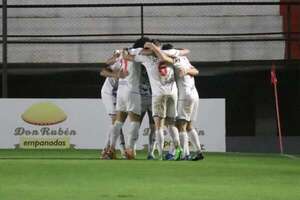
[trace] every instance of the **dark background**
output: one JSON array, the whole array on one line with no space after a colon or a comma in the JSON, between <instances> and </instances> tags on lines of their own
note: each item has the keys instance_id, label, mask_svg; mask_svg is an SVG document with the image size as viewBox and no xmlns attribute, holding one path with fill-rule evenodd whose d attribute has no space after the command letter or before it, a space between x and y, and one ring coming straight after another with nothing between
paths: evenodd
<instances>
[{"instance_id":1,"label":"dark background","mask_svg":"<svg viewBox=\"0 0 300 200\"><path fill-rule=\"evenodd\" d=\"M235 63L219 63L215 64L199 63L193 63L200 70L200 76L196 77L196 83L200 98L226 98L226 136L269 136L277 133L276 122L274 92L273 86L270 81L270 63L261 64L253 63L254 64L234 62ZM101 98L100 90L105 78L99 77L99 71L103 64L36 64L9 64L8 69L8 98ZM283 136L300 136L300 125L299 121L300 101L300 69L297 64L281 64L277 65L278 90Z\"/></svg>"}]
</instances>

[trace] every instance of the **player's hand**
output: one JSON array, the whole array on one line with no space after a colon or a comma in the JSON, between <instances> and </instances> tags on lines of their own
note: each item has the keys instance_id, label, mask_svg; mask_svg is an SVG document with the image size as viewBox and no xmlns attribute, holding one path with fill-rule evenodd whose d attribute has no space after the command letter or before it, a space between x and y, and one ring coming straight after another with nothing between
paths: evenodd
<instances>
[{"instance_id":1,"label":"player's hand","mask_svg":"<svg viewBox=\"0 0 300 200\"><path fill-rule=\"evenodd\" d=\"M123 78L127 77L129 73L127 73L129 72L124 70L124 69L121 69L119 72L118 76L119 78Z\"/></svg>"},{"instance_id":2,"label":"player's hand","mask_svg":"<svg viewBox=\"0 0 300 200\"><path fill-rule=\"evenodd\" d=\"M150 42L147 42L144 44L144 48L153 49L154 45L154 44Z\"/></svg>"},{"instance_id":3,"label":"player's hand","mask_svg":"<svg viewBox=\"0 0 300 200\"><path fill-rule=\"evenodd\" d=\"M114 50L113 55L115 57L119 57L121 55L122 51L123 50Z\"/></svg>"}]
</instances>

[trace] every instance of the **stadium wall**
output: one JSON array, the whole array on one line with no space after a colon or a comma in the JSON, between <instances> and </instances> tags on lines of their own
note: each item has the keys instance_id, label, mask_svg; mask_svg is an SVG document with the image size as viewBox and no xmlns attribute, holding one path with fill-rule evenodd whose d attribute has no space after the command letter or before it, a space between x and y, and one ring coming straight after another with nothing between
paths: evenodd
<instances>
[{"instance_id":1,"label":"stadium wall","mask_svg":"<svg viewBox=\"0 0 300 200\"><path fill-rule=\"evenodd\" d=\"M159 33L184 33L199 34L216 33L220 34L227 33L281 32L283 28L282 17L279 12L279 6L258 6L206 6L180 7L176 6L164 7L144 7L144 32ZM12 8L8 10L8 34L97 34L140 33L140 7L128 7L114 8L62 8L20 9ZM34 62L91 63L102 61L110 55L112 50L126 46L132 46L130 44L26 44L10 44L8 47L8 62L30 63ZM238 42L202 43L179 43L174 45L178 47L183 47L191 49L190 59L193 61L219 61L242 60L259 60L284 59L285 43L280 41L273 41L271 42ZM42 4L61 3L61 1L13 1L9 4L28 4L35 3ZM73 3L100 3L97 1L70 1L63 1L64 4ZM127 3L141 2L148 3L155 3L155 1L128 1ZM101 1L101 3L125 3L120 1ZM102 39L113 40L117 38L107 36ZM133 39L137 37L121 37ZM167 2L181 2L177 0ZM160 37L169 39L174 37ZM190 39L193 37L181 37Z\"/></svg>"}]
</instances>

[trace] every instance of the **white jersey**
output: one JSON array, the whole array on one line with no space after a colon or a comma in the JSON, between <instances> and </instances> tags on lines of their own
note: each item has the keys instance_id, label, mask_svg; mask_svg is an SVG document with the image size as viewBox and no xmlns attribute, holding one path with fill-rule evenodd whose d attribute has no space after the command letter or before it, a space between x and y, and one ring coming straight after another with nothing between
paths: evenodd
<instances>
[{"instance_id":1,"label":"white jersey","mask_svg":"<svg viewBox=\"0 0 300 200\"><path fill-rule=\"evenodd\" d=\"M104 93L108 95L116 96L116 94L118 87L118 80L115 80L117 79L111 77L107 77L105 80L105 81L101 89L101 93L103 94ZM116 70L120 69L121 66L117 63L111 65L108 67L112 70Z\"/></svg>"},{"instance_id":2,"label":"white jersey","mask_svg":"<svg viewBox=\"0 0 300 200\"><path fill-rule=\"evenodd\" d=\"M166 95L171 94L177 93L177 88L175 80L174 69L172 65L170 65L160 62L158 58L153 56L147 56L139 54L135 56L135 60L136 62L140 62L145 66L150 82L152 92L152 96Z\"/></svg>"},{"instance_id":3,"label":"white jersey","mask_svg":"<svg viewBox=\"0 0 300 200\"><path fill-rule=\"evenodd\" d=\"M178 93L179 93L178 97L179 99L183 99L187 97L191 97L198 98L198 93L195 86L195 82L194 77L189 75L186 75L182 77L176 76L176 78L178 89ZM183 56L178 56L180 57L176 57L174 65L176 69L179 68L184 68L185 70L189 69L193 67L189 61L187 57Z\"/></svg>"},{"instance_id":4,"label":"white jersey","mask_svg":"<svg viewBox=\"0 0 300 200\"><path fill-rule=\"evenodd\" d=\"M171 49L167 50L162 50L165 54L169 56L176 57L180 56L180 50L174 49Z\"/></svg>"},{"instance_id":5,"label":"white jersey","mask_svg":"<svg viewBox=\"0 0 300 200\"><path fill-rule=\"evenodd\" d=\"M124 78L120 78L119 81L119 87L120 89L124 89L125 86L129 91L130 92L135 93L139 93L139 89L140 79L141 68L140 63L133 62L125 60L122 58L120 58L120 61L119 61L123 70L128 72L128 76L127 76Z\"/></svg>"},{"instance_id":6,"label":"white jersey","mask_svg":"<svg viewBox=\"0 0 300 200\"><path fill-rule=\"evenodd\" d=\"M117 93L117 97L116 110L122 112L132 112L139 115L141 114L141 107L140 86L140 82L141 64L139 63L128 61L124 59L120 55L120 60L119 60L122 70L123 70L129 73L128 74L125 78L121 79L120 77L119 81L119 85ZM139 50L133 49L135 50L131 50L131 52L137 51Z\"/></svg>"}]
</instances>

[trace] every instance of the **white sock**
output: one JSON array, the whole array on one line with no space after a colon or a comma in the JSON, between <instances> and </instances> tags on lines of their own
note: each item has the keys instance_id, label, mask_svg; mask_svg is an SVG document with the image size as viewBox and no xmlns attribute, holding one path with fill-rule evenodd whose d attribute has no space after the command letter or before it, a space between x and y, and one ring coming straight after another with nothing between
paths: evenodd
<instances>
[{"instance_id":1,"label":"white sock","mask_svg":"<svg viewBox=\"0 0 300 200\"><path fill-rule=\"evenodd\" d=\"M181 145L179 137L178 129L173 125L172 125L168 127L168 131L169 131L171 137L174 144L175 148L177 147L181 148L182 145Z\"/></svg>"},{"instance_id":2,"label":"white sock","mask_svg":"<svg viewBox=\"0 0 300 200\"><path fill-rule=\"evenodd\" d=\"M154 155L155 143L156 143L155 140L155 132L150 130L148 141L148 155L152 155L152 156Z\"/></svg>"},{"instance_id":3,"label":"white sock","mask_svg":"<svg viewBox=\"0 0 300 200\"><path fill-rule=\"evenodd\" d=\"M181 133L183 136L183 155L185 156L189 156L190 155L189 146L189 142L187 132L183 132Z\"/></svg>"},{"instance_id":4,"label":"white sock","mask_svg":"<svg viewBox=\"0 0 300 200\"><path fill-rule=\"evenodd\" d=\"M193 129L187 133L189 134L189 135L192 143L197 152L201 152L201 146L199 137L196 130L194 129Z\"/></svg>"},{"instance_id":5,"label":"white sock","mask_svg":"<svg viewBox=\"0 0 300 200\"><path fill-rule=\"evenodd\" d=\"M111 147L114 149L116 145L117 139L119 138L121 130L123 126L123 123L119 121L115 121L115 122L111 130Z\"/></svg>"},{"instance_id":6,"label":"white sock","mask_svg":"<svg viewBox=\"0 0 300 200\"><path fill-rule=\"evenodd\" d=\"M122 129L120 131L120 144L122 154L124 150L125 152L126 147L125 146L125 140L124 135Z\"/></svg>"},{"instance_id":7,"label":"white sock","mask_svg":"<svg viewBox=\"0 0 300 200\"><path fill-rule=\"evenodd\" d=\"M171 142L169 148L169 153L173 155L175 155L175 148L173 142Z\"/></svg>"},{"instance_id":8,"label":"white sock","mask_svg":"<svg viewBox=\"0 0 300 200\"><path fill-rule=\"evenodd\" d=\"M140 122L136 122L133 121L129 122L129 128L128 133L129 131L128 136L129 134L128 141L128 145L130 149L134 150L135 145L139 135L138 136L138 132L140 127Z\"/></svg>"},{"instance_id":9,"label":"white sock","mask_svg":"<svg viewBox=\"0 0 300 200\"><path fill-rule=\"evenodd\" d=\"M184 146L184 136L181 131L180 133L179 131L180 144L183 148Z\"/></svg>"},{"instance_id":10,"label":"white sock","mask_svg":"<svg viewBox=\"0 0 300 200\"><path fill-rule=\"evenodd\" d=\"M111 131L113 127L113 125L111 125L107 134L106 145L105 143L105 148L109 148L111 143Z\"/></svg>"},{"instance_id":11,"label":"white sock","mask_svg":"<svg viewBox=\"0 0 300 200\"><path fill-rule=\"evenodd\" d=\"M156 135L156 139L158 148L159 156L162 156L164 147L164 136L163 129L159 128L161 129L159 129L155 131Z\"/></svg>"}]
</instances>

